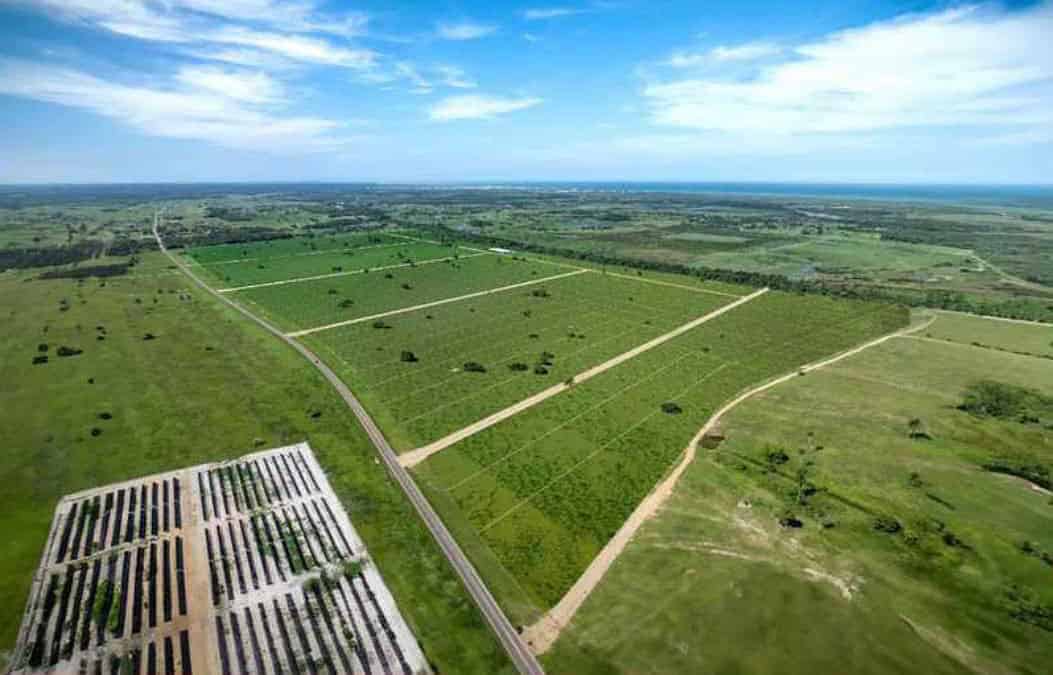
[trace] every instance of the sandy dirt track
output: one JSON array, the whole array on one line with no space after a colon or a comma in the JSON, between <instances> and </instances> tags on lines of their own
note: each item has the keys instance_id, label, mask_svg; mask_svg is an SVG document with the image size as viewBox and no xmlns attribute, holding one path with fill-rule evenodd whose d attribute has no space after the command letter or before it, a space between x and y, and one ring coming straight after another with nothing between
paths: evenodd
<instances>
[{"instance_id":1,"label":"sandy dirt track","mask_svg":"<svg viewBox=\"0 0 1053 675\"><path fill-rule=\"evenodd\" d=\"M550 648L635 534L648 519L658 512L671 495L678 481L693 460L702 438L717 425L724 415L744 401L803 374L828 366L892 339L924 329L934 321L934 317L919 325L911 326L868 342L829 358L803 367L745 391L715 412L686 447L681 460L672 471L638 506L619 530L593 560L581 577L548 613L523 631L523 638L535 653L542 654Z\"/></svg>"},{"instance_id":2,"label":"sandy dirt track","mask_svg":"<svg viewBox=\"0 0 1053 675\"><path fill-rule=\"evenodd\" d=\"M446 448L567 390L572 386L579 384L685 333L767 292L768 288L763 288L698 318L574 376L572 385L565 383L559 383L459 430L439 440L401 455L399 461L404 467L412 467L424 461L429 457Z\"/></svg>"}]
</instances>

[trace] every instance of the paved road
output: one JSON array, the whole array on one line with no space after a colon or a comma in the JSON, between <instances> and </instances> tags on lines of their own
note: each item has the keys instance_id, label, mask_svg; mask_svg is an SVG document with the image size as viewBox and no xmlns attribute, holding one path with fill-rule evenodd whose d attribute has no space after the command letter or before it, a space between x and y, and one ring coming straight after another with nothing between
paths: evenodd
<instances>
[{"instance_id":1,"label":"paved road","mask_svg":"<svg viewBox=\"0 0 1053 675\"><path fill-rule=\"evenodd\" d=\"M520 673L524 675L545 675L542 667L510 623L472 565L406 470L400 465L396 454L374 422L343 381L307 347L285 334L276 327L213 289L196 275L180 258L168 251L159 233L160 213L154 217L153 232L161 251L198 286L282 340L310 361L339 393L365 430L387 468L411 502L461 579L479 609Z\"/></svg>"}]
</instances>

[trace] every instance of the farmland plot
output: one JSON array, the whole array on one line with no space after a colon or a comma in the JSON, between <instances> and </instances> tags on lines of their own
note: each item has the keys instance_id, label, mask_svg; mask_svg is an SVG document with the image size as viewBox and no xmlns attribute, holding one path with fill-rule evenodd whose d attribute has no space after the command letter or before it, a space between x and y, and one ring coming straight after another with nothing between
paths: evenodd
<instances>
[{"instance_id":1,"label":"farmland plot","mask_svg":"<svg viewBox=\"0 0 1053 675\"><path fill-rule=\"evenodd\" d=\"M384 330L366 322L315 333L304 339L351 384L388 431L397 448L406 449L430 442L669 331L736 299L732 296L710 292L708 285L669 287L598 273L588 273L386 318Z\"/></svg>"},{"instance_id":2,"label":"farmland plot","mask_svg":"<svg viewBox=\"0 0 1053 675\"><path fill-rule=\"evenodd\" d=\"M449 522L454 522L506 606L524 622L558 601L717 407L745 387L903 326L907 318L905 310L888 306L774 293L757 299L527 411L439 453L419 466L418 474Z\"/></svg>"},{"instance_id":3,"label":"farmland plot","mask_svg":"<svg viewBox=\"0 0 1053 675\"><path fill-rule=\"evenodd\" d=\"M462 260L408 267L382 272L345 276L246 290L235 294L236 298L276 322L278 326L291 331L354 319L394 310L556 275L567 271L551 265L490 255L483 255Z\"/></svg>"},{"instance_id":4,"label":"farmland plot","mask_svg":"<svg viewBox=\"0 0 1053 675\"><path fill-rule=\"evenodd\" d=\"M348 248L338 251L321 251L283 256L230 261L203 266L211 281L220 288L236 290L246 286L287 281L324 275L348 274L376 268L389 268L440 259L473 255L472 251L437 244L401 241L393 243Z\"/></svg>"},{"instance_id":5,"label":"farmland plot","mask_svg":"<svg viewBox=\"0 0 1053 675\"><path fill-rule=\"evenodd\" d=\"M311 237L300 237L215 245L190 249L186 254L191 261L203 265L230 263L237 261L277 258L339 251L370 246L405 244L406 239L376 232Z\"/></svg>"}]
</instances>

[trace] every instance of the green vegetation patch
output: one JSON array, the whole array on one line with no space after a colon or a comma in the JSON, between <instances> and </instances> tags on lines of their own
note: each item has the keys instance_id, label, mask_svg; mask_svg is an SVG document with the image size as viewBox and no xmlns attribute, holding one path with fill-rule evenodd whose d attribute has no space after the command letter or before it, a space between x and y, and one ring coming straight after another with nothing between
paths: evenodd
<instances>
[{"instance_id":1,"label":"green vegetation patch","mask_svg":"<svg viewBox=\"0 0 1053 675\"><path fill-rule=\"evenodd\" d=\"M745 387L903 326L907 311L889 306L771 292L527 411L439 453L420 466L417 473L430 490L444 495L470 524L517 583L520 597L502 598L508 606L532 605L539 611L555 604L645 495L650 491L714 410ZM662 407L673 401L680 413L668 414ZM526 622L531 615L515 617Z\"/></svg>"},{"instance_id":2,"label":"green vegetation patch","mask_svg":"<svg viewBox=\"0 0 1053 675\"><path fill-rule=\"evenodd\" d=\"M409 449L430 442L663 334L732 301L731 297L660 285L598 273L588 273L386 318L384 330L368 322L316 333L304 339L352 385L399 449Z\"/></svg>"},{"instance_id":3,"label":"green vegetation patch","mask_svg":"<svg viewBox=\"0 0 1053 675\"><path fill-rule=\"evenodd\" d=\"M572 271L555 266L494 255L483 255L469 258L419 266L246 290L235 294L237 299L248 303L287 330L304 329L362 317L552 276Z\"/></svg>"},{"instance_id":4,"label":"green vegetation patch","mask_svg":"<svg viewBox=\"0 0 1053 675\"><path fill-rule=\"evenodd\" d=\"M1016 466L1048 466L1053 457L1053 437L1042 427L956 409L971 383L992 379L1047 396L1053 394L1053 363L994 351L979 359L972 348L898 337L831 366L772 388L731 411L721 424L726 440L717 448L701 449L664 509L638 532L544 661L550 672L598 673L671 672L809 673L816 672L1044 672L1053 652L1049 620L1053 597L1049 581L1053 531L1052 497L1021 481L983 471L1008 456ZM971 318L978 331L990 331L990 321ZM1020 325L998 322L999 330L1014 333Z\"/></svg>"},{"instance_id":5,"label":"green vegetation patch","mask_svg":"<svg viewBox=\"0 0 1053 675\"><path fill-rule=\"evenodd\" d=\"M0 424L4 430L5 453L0 472L0 497L4 506L0 535L4 543L0 566L0 650L12 649L58 498L71 492L238 455L249 451L309 440L337 495L342 500L429 660L444 672L502 672L508 663L414 510L375 459L375 451L341 399L305 359L170 271L168 259L149 253L130 275L108 279L36 281L16 273L0 276L0 306L4 307L5 330L0 333ZM118 616L102 595L90 611L97 617ZM74 357L60 358L53 354L63 345L82 351ZM48 363L32 363L47 344Z\"/></svg>"}]
</instances>

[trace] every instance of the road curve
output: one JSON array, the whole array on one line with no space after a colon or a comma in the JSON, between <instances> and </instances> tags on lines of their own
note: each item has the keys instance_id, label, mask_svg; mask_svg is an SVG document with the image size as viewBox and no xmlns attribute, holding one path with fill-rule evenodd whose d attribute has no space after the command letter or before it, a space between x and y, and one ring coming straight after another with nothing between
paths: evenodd
<instances>
[{"instance_id":1,"label":"road curve","mask_svg":"<svg viewBox=\"0 0 1053 675\"><path fill-rule=\"evenodd\" d=\"M413 505L462 581L478 608L519 672L524 675L544 675L544 671L532 652L521 639L474 568L430 504L406 470L400 465L395 452L372 419L347 386L326 364L304 345L234 301L213 289L196 275L182 260L167 249L159 233L160 212L154 215L153 232L160 250L199 287L262 327L297 351L314 365L337 391L362 425L388 470Z\"/></svg>"}]
</instances>

